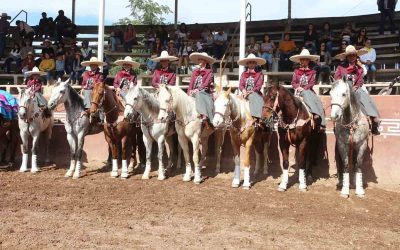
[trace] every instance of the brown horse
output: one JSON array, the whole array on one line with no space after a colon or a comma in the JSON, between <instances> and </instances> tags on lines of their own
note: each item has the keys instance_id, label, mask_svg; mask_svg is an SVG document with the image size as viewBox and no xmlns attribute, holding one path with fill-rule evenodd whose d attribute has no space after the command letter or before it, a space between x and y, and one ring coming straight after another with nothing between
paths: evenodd
<instances>
[{"instance_id":1,"label":"brown horse","mask_svg":"<svg viewBox=\"0 0 400 250\"><path fill-rule=\"evenodd\" d=\"M17 149L19 138L19 133L18 120L14 119L10 121L5 120L0 114L0 162L3 163L8 163L8 166L12 165L15 161L15 156ZM7 152L9 156L9 158L8 162L6 160Z\"/></svg>"},{"instance_id":2,"label":"brown horse","mask_svg":"<svg viewBox=\"0 0 400 250\"><path fill-rule=\"evenodd\" d=\"M123 118L123 107L114 92L104 83L96 83L92 93L90 113L91 117L94 117L101 107L102 108L105 116L104 129L105 138L111 150L112 156L112 168L111 177L118 177L118 167L119 145L121 142L122 146L122 150L121 154L122 162L121 178L128 178L128 148L130 144L132 147L132 160L136 163L136 155L137 137L140 133L140 127L136 126L136 124L123 119L119 120L119 117Z\"/></svg>"},{"instance_id":3,"label":"brown horse","mask_svg":"<svg viewBox=\"0 0 400 250\"><path fill-rule=\"evenodd\" d=\"M271 121L273 117L278 117L279 121L278 131L279 135L279 145L281 150L283 161L283 172L281 182L277 191L286 191L288 182L289 152L290 145L296 147L297 153L296 165L299 167L299 191L307 191L306 174L311 176L311 166L315 161L318 133L314 125L311 114L307 110L304 104L290 92L286 88L276 85L272 85L267 88L264 98L264 102L262 119L265 121ZM277 114L281 112L281 116Z\"/></svg>"}]
</instances>

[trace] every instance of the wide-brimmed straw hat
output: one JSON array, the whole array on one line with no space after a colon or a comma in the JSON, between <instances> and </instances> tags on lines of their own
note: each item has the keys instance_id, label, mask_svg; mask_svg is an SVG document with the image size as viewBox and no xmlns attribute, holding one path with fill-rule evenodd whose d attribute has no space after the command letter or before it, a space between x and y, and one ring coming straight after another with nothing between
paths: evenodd
<instances>
[{"instance_id":1,"label":"wide-brimmed straw hat","mask_svg":"<svg viewBox=\"0 0 400 250\"><path fill-rule=\"evenodd\" d=\"M309 59L311 61L317 61L321 58L317 55L311 55L308 49L303 49L299 55L295 55L290 57L290 60L296 63L300 63L300 59Z\"/></svg>"},{"instance_id":2,"label":"wide-brimmed straw hat","mask_svg":"<svg viewBox=\"0 0 400 250\"><path fill-rule=\"evenodd\" d=\"M81 62L81 65L85 67L92 65L105 66L106 64L107 63L98 60L97 57L91 57L89 61L85 61Z\"/></svg>"},{"instance_id":3,"label":"wide-brimmed straw hat","mask_svg":"<svg viewBox=\"0 0 400 250\"><path fill-rule=\"evenodd\" d=\"M123 60L119 60L115 61L115 64L119 66L123 66L124 64L128 64L132 66L132 68L138 68L140 67L140 63L136 62L137 61L133 61L133 58L129 56L126 56Z\"/></svg>"},{"instance_id":4,"label":"wide-brimmed straw hat","mask_svg":"<svg viewBox=\"0 0 400 250\"><path fill-rule=\"evenodd\" d=\"M174 61L178 60L178 58L174 56L170 56L168 53L168 51L162 51L160 56L152 59L151 60L155 62L159 62L163 60Z\"/></svg>"},{"instance_id":5,"label":"wide-brimmed straw hat","mask_svg":"<svg viewBox=\"0 0 400 250\"><path fill-rule=\"evenodd\" d=\"M42 75L40 76L46 75L46 72L40 71L38 67L33 67L32 71L27 71L25 74L26 76L30 76L35 74Z\"/></svg>"},{"instance_id":6,"label":"wide-brimmed straw hat","mask_svg":"<svg viewBox=\"0 0 400 250\"><path fill-rule=\"evenodd\" d=\"M264 65L266 62L266 60L262 58L258 57L255 56L255 55L251 53L252 54L250 54L245 58L239 60L236 62L240 65L244 66L248 65L246 64L253 61L257 63L257 65Z\"/></svg>"},{"instance_id":7,"label":"wide-brimmed straw hat","mask_svg":"<svg viewBox=\"0 0 400 250\"><path fill-rule=\"evenodd\" d=\"M190 54L189 59L190 57L190 60L197 64L199 63L199 59L203 59L203 60L207 61L207 63L211 65L211 64L215 63L216 59L210 56L205 52L200 52L202 53L197 52L193 52L195 53Z\"/></svg>"},{"instance_id":8,"label":"wide-brimmed straw hat","mask_svg":"<svg viewBox=\"0 0 400 250\"><path fill-rule=\"evenodd\" d=\"M368 53L368 51L364 49L358 50L352 45L348 45L345 50L346 51L342 53L335 56L336 59L345 60L348 55L355 54L358 56L360 56Z\"/></svg>"}]
</instances>

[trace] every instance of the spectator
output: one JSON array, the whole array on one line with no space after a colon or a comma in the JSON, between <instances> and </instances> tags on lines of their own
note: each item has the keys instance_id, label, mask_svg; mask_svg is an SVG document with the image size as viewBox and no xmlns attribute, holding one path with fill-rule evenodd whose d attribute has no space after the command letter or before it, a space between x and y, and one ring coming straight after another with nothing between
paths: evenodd
<instances>
[{"instance_id":1,"label":"spectator","mask_svg":"<svg viewBox=\"0 0 400 250\"><path fill-rule=\"evenodd\" d=\"M214 41L214 37L211 30L206 26L202 33L202 51L205 52L210 55L214 55L213 47Z\"/></svg>"},{"instance_id":2,"label":"spectator","mask_svg":"<svg viewBox=\"0 0 400 250\"><path fill-rule=\"evenodd\" d=\"M28 71L32 71L32 70L35 66L34 53L32 52L28 52L27 57L23 60L21 68L23 69L21 70L24 75Z\"/></svg>"},{"instance_id":3,"label":"spectator","mask_svg":"<svg viewBox=\"0 0 400 250\"><path fill-rule=\"evenodd\" d=\"M47 85L49 85L52 79L52 75L55 68L55 62L53 58L51 58L49 53L45 53L43 58L39 66L39 69L44 72L46 72Z\"/></svg>"},{"instance_id":4,"label":"spectator","mask_svg":"<svg viewBox=\"0 0 400 250\"><path fill-rule=\"evenodd\" d=\"M168 50L167 50L169 55L172 56L176 56L176 57L178 56L178 52L175 46L175 42L172 40L170 40L168 44Z\"/></svg>"},{"instance_id":5,"label":"spectator","mask_svg":"<svg viewBox=\"0 0 400 250\"><path fill-rule=\"evenodd\" d=\"M294 53L297 49L297 48L294 41L290 39L290 35L289 33L285 33L284 35L284 39L279 43L279 48L280 56L279 67L280 71L291 71L292 69L292 64L290 60L289 59Z\"/></svg>"},{"instance_id":6,"label":"spectator","mask_svg":"<svg viewBox=\"0 0 400 250\"><path fill-rule=\"evenodd\" d=\"M22 41L22 45L20 53L22 62L27 56L29 52L30 52L34 53L34 49L32 45L32 42L29 40L25 40L27 41Z\"/></svg>"},{"instance_id":7,"label":"spectator","mask_svg":"<svg viewBox=\"0 0 400 250\"><path fill-rule=\"evenodd\" d=\"M83 60L83 58L80 51L78 50L76 50L74 56L73 65L71 74L71 78L72 84L78 84L83 73L85 69L85 67L81 65L81 63Z\"/></svg>"},{"instance_id":8,"label":"spectator","mask_svg":"<svg viewBox=\"0 0 400 250\"><path fill-rule=\"evenodd\" d=\"M48 19L47 14L46 12L42 12L42 18L40 19L37 31L37 37L40 38L46 38L50 37L51 32L50 31L51 27L49 17Z\"/></svg>"},{"instance_id":9,"label":"spectator","mask_svg":"<svg viewBox=\"0 0 400 250\"><path fill-rule=\"evenodd\" d=\"M346 40L342 40L340 48L337 54L338 55L344 53L345 53L346 48L349 44L350 43ZM344 61L344 59L338 58L340 61Z\"/></svg>"},{"instance_id":10,"label":"spectator","mask_svg":"<svg viewBox=\"0 0 400 250\"><path fill-rule=\"evenodd\" d=\"M214 54L217 59L221 59L223 56L223 55L225 52L227 44L227 35L224 31L222 27L218 30L218 33L214 35Z\"/></svg>"},{"instance_id":11,"label":"spectator","mask_svg":"<svg viewBox=\"0 0 400 250\"><path fill-rule=\"evenodd\" d=\"M304 48L306 48L311 54L315 54L317 51L317 46L318 36L316 32L315 28L313 24L308 24L308 29L305 31L304 36Z\"/></svg>"},{"instance_id":12,"label":"spectator","mask_svg":"<svg viewBox=\"0 0 400 250\"><path fill-rule=\"evenodd\" d=\"M114 26L113 30L110 34L111 52L113 52L117 51L117 46L121 44L123 44L124 38L124 33L119 26Z\"/></svg>"},{"instance_id":13,"label":"spectator","mask_svg":"<svg viewBox=\"0 0 400 250\"><path fill-rule=\"evenodd\" d=\"M62 53L60 52L56 54L55 68L56 74L56 79L63 77L65 73L65 60L64 56L66 56Z\"/></svg>"},{"instance_id":14,"label":"spectator","mask_svg":"<svg viewBox=\"0 0 400 250\"><path fill-rule=\"evenodd\" d=\"M357 50L358 50L364 47L365 43L368 38L367 37L367 31L365 27L360 29L357 35L354 39L353 43Z\"/></svg>"},{"instance_id":15,"label":"spectator","mask_svg":"<svg viewBox=\"0 0 400 250\"><path fill-rule=\"evenodd\" d=\"M73 63L75 55L76 50L72 49L69 49L65 51L65 56L64 54L65 62L65 73L70 75L72 73Z\"/></svg>"},{"instance_id":16,"label":"spectator","mask_svg":"<svg viewBox=\"0 0 400 250\"><path fill-rule=\"evenodd\" d=\"M49 32L49 36L50 38L55 39L56 27L55 21L54 21L52 17L50 17L48 18Z\"/></svg>"},{"instance_id":17,"label":"spectator","mask_svg":"<svg viewBox=\"0 0 400 250\"><path fill-rule=\"evenodd\" d=\"M63 36L67 38L75 39L77 35L77 27L71 20L67 18L66 24L63 31Z\"/></svg>"},{"instance_id":18,"label":"spectator","mask_svg":"<svg viewBox=\"0 0 400 250\"><path fill-rule=\"evenodd\" d=\"M371 40L369 39L368 38L365 42L365 47L362 49L367 51L369 52L365 54L360 56L360 61L366 66L367 70L367 82L371 82L370 81L372 77L372 82L375 83L376 81L376 67L374 63L376 59L376 53L375 49L371 47Z\"/></svg>"},{"instance_id":19,"label":"spectator","mask_svg":"<svg viewBox=\"0 0 400 250\"><path fill-rule=\"evenodd\" d=\"M178 66L178 73L181 74L187 74L188 72L189 60L189 56L192 52L192 47L190 43L189 42L188 38L183 39L183 43L178 52L178 59L179 57Z\"/></svg>"},{"instance_id":20,"label":"spectator","mask_svg":"<svg viewBox=\"0 0 400 250\"><path fill-rule=\"evenodd\" d=\"M319 51L318 55L320 56L320 61L319 59L320 65L326 65L330 66L332 62L332 57L329 51L328 50L325 42L322 42L320 45Z\"/></svg>"},{"instance_id":21,"label":"spectator","mask_svg":"<svg viewBox=\"0 0 400 250\"><path fill-rule=\"evenodd\" d=\"M16 23L17 28L18 26L19 33L21 37L21 38L26 39L30 39L31 41L34 37L34 33L35 35L34 29L25 22L20 20L17 20Z\"/></svg>"},{"instance_id":22,"label":"spectator","mask_svg":"<svg viewBox=\"0 0 400 250\"><path fill-rule=\"evenodd\" d=\"M154 72L157 66L157 62L156 62L152 60L158 57L158 55L156 54L152 54L150 58L147 59L146 66L147 70L146 72L148 75L152 75Z\"/></svg>"},{"instance_id":23,"label":"spectator","mask_svg":"<svg viewBox=\"0 0 400 250\"><path fill-rule=\"evenodd\" d=\"M150 26L145 35L145 41L146 49L152 51L153 48L155 43L155 35L156 37L153 26Z\"/></svg>"},{"instance_id":24,"label":"spectator","mask_svg":"<svg viewBox=\"0 0 400 250\"><path fill-rule=\"evenodd\" d=\"M351 44L352 38L353 40L354 34L355 32L353 28L353 24L350 22L346 22L344 27L340 35L340 39L343 40L347 41L348 44Z\"/></svg>"},{"instance_id":25,"label":"spectator","mask_svg":"<svg viewBox=\"0 0 400 250\"><path fill-rule=\"evenodd\" d=\"M58 13L58 15L54 21L56 28L56 39L57 41L61 41L62 40L63 32L68 22L68 18L64 15L64 11L63 10L59 10Z\"/></svg>"},{"instance_id":26,"label":"spectator","mask_svg":"<svg viewBox=\"0 0 400 250\"><path fill-rule=\"evenodd\" d=\"M1 14L0 23L0 59L4 57L4 51L6 44L6 35L8 35L9 31L10 24L7 20L12 18L6 14L8 13L3 13Z\"/></svg>"},{"instance_id":27,"label":"spectator","mask_svg":"<svg viewBox=\"0 0 400 250\"><path fill-rule=\"evenodd\" d=\"M178 51L179 51L184 39L189 37L190 33L185 23L181 23L178 29L175 33L177 36L177 42L176 46Z\"/></svg>"},{"instance_id":28,"label":"spectator","mask_svg":"<svg viewBox=\"0 0 400 250\"><path fill-rule=\"evenodd\" d=\"M159 27L158 25L158 29L156 33L156 38L159 38L163 47L166 47L167 46L168 38L168 32L166 30L164 25L160 25Z\"/></svg>"},{"instance_id":29,"label":"spectator","mask_svg":"<svg viewBox=\"0 0 400 250\"><path fill-rule=\"evenodd\" d=\"M380 35L384 35L384 31L385 21L388 17L390 24L391 35L392 34L396 33L395 32L396 27L394 22L395 10L397 2L397 0L379 0L377 1L378 9L381 13L380 16L380 27L379 31Z\"/></svg>"},{"instance_id":30,"label":"spectator","mask_svg":"<svg viewBox=\"0 0 400 250\"><path fill-rule=\"evenodd\" d=\"M260 49L261 53L261 57L267 61L266 68L267 66L267 70L272 70L273 56L274 51L276 48L275 44L274 43L270 38L270 36L266 34L264 37L263 43L261 45Z\"/></svg>"},{"instance_id":31,"label":"spectator","mask_svg":"<svg viewBox=\"0 0 400 250\"><path fill-rule=\"evenodd\" d=\"M250 37L249 45L247 47L247 55L252 54L253 54L258 57L260 56L260 46L256 41L254 37Z\"/></svg>"},{"instance_id":32,"label":"spectator","mask_svg":"<svg viewBox=\"0 0 400 250\"><path fill-rule=\"evenodd\" d=\"M193 26L189 36L189 39L193 41L198 41L202 39L202 32L198 23L195 23Z\"/></svg>"},{"instance_id":33,"label":"spectator","mask_svg":"<svg viewBox=\"0 0 400 250\"><path fill-rule=\"evenodd\" d=\"M55 53L54 48L53 49L52 44L50 40L49 39L45 39L43 43L42 53L42 57L44 57L44 54L47 53L51 56L49 57L54 57Z\"/></svg>"},{"instance_id":34,"label":"spectator","mask_svg":"<svg viewBox=\"0 0 400 250\"><path fill-rule=\"evenodd\" d=\"M124 47L126 52L131 52L132 48L133 45L137 45L137 43L136 32L132 24L128 24L128 25L124 33Z\"/></svg>"},{"instance_id":35,"label":"spectator","mask_svg":"<svg viewBox=\"0 0 400 250\"><path fill-rule=\"evenodd\" d=\"M151 54L155 54L160 55L161 53L164 49L164 47L162 43L161 42L160 38L156 38L155 42L155 46L154 46L152 51Z\"/></svg>"},{"instance_id":36,"label":"spectator","mask_svg":"<svg viewBox=\"0 0 400 250\"><path fill-rule=\"evenodd\" d=\"M323 25L323 28L321 33L319 42L321 43L325 43L326 49L332 56L332 54L333 43L334 37L333 33L331 30L331 26L329 22L325 22Z\"/></svg>"},{"instance_id":37,"label":"spectator","mask_svg":"<svg viewBox=\"0 0 400 250\"><path fill-rule=\"evenodd\" d=\"M82 41L81 45L81 49L80 50L83 57L84 62L85 61L89 61L92 56L92 50L89 46L89 42L87 41Z\"/></svg>"},{"instance_id":38,"label":"spectator","mask_svg":"<svg viewBox=\"0 0 400 250\"><path fill-rule=\"evenodd\" d=\"M16 71L14 72L18 73L20 71L21 61L20 49L21 50L19 43L15 42L13 48L10 52L8 57L5 60L5 65L7 74L10 74L11 62L14 61L16 62Z\"/></svg>"}]
</instances>

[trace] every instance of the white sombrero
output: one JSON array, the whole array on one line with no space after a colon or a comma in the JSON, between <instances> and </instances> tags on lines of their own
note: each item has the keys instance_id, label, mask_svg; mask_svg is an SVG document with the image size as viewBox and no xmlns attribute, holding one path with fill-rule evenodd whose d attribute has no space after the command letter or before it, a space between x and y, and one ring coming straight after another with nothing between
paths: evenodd
<instances>
[{"instance_id":1,"label":"white sombrero","mask_svg":"<svg viewBox=\"0 0 400 250\"><path fill-rule=\"evenodd\" d=\"M355 54L358 56L360 56L368 53L368 51L364 49L358 50L352 45L348 45L345 50L346 51L342 53L335 56L336 59L345 60L348 55Z\"/></svg>"},{"instance_id":2,"label":"white sombrero","mask_svg":"<svg viewBox=\"0 0 400 250\"><path fill-rule=\"evenodd\" d=\"M140 63L139 63L135 61L133 61L133 58L129 56L126 56L123 60L119 60L115 61L115 64L119 66L124 66L122 65L127 64L132 65L132 68L138 68L140 67Z\"/></svg>"},{"instance_id":3,"label":"white sombrero","mask_svg":"<svg viewBox=\"0 0 400 250\"><path fill-rule=\"evenodd\" d=\"M317 61L321 58L317 55L311 55L308 49L303 49L299 55L295 55L290 57L289 59L294 62L296 63L300 63L300 59L309 59L311 61Z\"/></svg>"},{"instance_id":4,"label":"white sombrero","mask_svg":"<svg viewBox=\"0 0 400 250\"><path fill-rule=\"evenodd\" d=\"M155 62L159 62L163 60L174 61L178 60L178 58L174 56L170 56L168 53L168 51L162 51L160 56L152 59L151 60Z\"/></svg>"},{"instance_id":5,"label":"white sombrero","mask_svg":"<svg viewBox=\"0 0 400 250\"><path fill-rule=\"evenodd\" d=\"M191 54L190 53L189 59L190 57L190 60L197 64L199 63L199 59L202 59L206 61L211 65L211 64L215 63L216 59L210 56L205 52L199 53L200 52L195 52Z\"/></svg>"},{"instance_id":6,"label":"white sombrero","mask_svg":"<svg viewBox=\"0 0 400 250\"><path fill-rule=\"evenodd\" d=\"M81 65L85 67L92 65L105 66L106 64L107 63L98 60L97 57L91 57L89 61L85 61L81 62Z\"/></svg>"},{"instance_id":7,"label":"white sombrero","mask_svg":"<svg viewBox=\"0 0 400 250\"><path fill-rule=\"evenodd\" d=\"M46 75L46 72L40 71L38 67L33 67L32 71L28 71L24 74L27 76L28 76L32 75L37 74L41 76Z\"/></svg>"},{"instance_id":8,"label":"white sombrero","mask_svg":"<svg viewBox=\"0 0 400 250\"><path fill-rule=\"evenodd\" d=\"M253 54L252 53L250 54L245 58L238 60L237 62L239 65L246 66L248 62L252 62L253 61L257 63L257 65L264 65L266 62L266 60L262 58L258 57L257 57Z\"/></svg>"}]
</instances>

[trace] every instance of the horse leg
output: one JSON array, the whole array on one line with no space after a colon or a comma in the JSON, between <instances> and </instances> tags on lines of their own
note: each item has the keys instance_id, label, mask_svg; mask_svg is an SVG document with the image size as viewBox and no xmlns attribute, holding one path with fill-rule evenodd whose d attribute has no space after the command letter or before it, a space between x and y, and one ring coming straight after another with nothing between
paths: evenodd
<instances>
[{"instance_id":1,"label":"horse leg","mask_svg":"<svg viewBox=\"0 0 400 250\"><path fill-rule=\"evenodd\" d=\"M139 128L138 128L135 136L136 138L136 142L132 145L136 145L135 147L135 149L137 145L137 149L139 158L139 162L138 165L140 166L144 166L145 164L147 154L146 153L146 149L143 138L144 137L143 134L142 130Z\"/></svg>"},{"instance_id":2,"label":"horse leg","mask_svg":"<svg viewBox=\"0 0 400 250\"><path fill-rule=\"evenodd\" d=\"M46 149L45 158L45 164L49 164L50 163L49 152L49 148L50 142L52 135L52 133L53 125L51 124L50 123L45 131L45 151Z\"/></svg>"},{"instance_id":3,"label":"horse leg","mask_svg":"<svg viewBox=\"0 0 400 250\"><path fill-rule=\"evenodd\" d=\"M349 197L350 187L349 169L348 154L348 150L349 144L347 143L343 143L341 144L337 144L337 148L340 156L343 168L342 184L341 195L342 197L347 198Z\"/></svg>"},{"instance_id":4,"label":"horse leg","mask_svg":"<svg viewBox=\"0 0 400 250\"><path fill-rule=\"evenodd\" d=\"M11 147L10 145L11 152L10 153L10 158L9 165L14 163L15 161L15 157L17 149L18 143L18 127L17 123L15 128L14 125L11 129L10 138Z\"/></svg>"},{"instance_id":5,"label":"horse leg","mask_svg":"<svg viewBox=\"0 0 400 250\"><path fill-rule=\"evenodd\" d=\"M121 157L122 161L121 174L121 178L124 179L128 178L128 173L127 152L128 142L127 144L128 138L128 136L124 136L121 140L122 148L122 152Z\"/></svg>"},{"instance_id":6,"label":"horse leg","mask_svg":"<svg viewBox=\"0 0 400 250\"><path fill-rule=\"evenodd\" d=\"M37 164L37 144L39 140L40 134L40 132L38 132L32 135L32 150L31 167L31 173L37 173L39 170Z\"/></svg>"},{"instance_id":7,"label":"horse leg","mask_svg":"<svg viewBox=\"0 0 400 250\"><path fill-rule=\"evenodd\" d=\"M235 167L234 171L234 175L231 186L234 188L238 188L240 185L240 142L239 135L235 135L235 134L231 132L231 142L233 146L234 159Z\"/></svg>"},{"instance_id":8,"label":"horse leg","mask_svg":"<svg viewBox=\"0 0 400 250\"><path fill-rule=\"evenodd\" d=\"M263 145L263 149L264 169L263 174L266 175L267 175L269 170L268 167L269 159L268 152L269 146L269 142L271 134L269 132L266 139L264 140L266 141L262 141Z\"/></svg>"},{"instance_id":9,"label":"horse leg","mask_svg":"<svg viewBox=\"0 0 400 250\"><path fill-rule=\"evenodd\" d=\"M360 197L361 198L365 196L365 192L363 187L362 168L364 156L365 151L367 147L367 140L361 144L356 153L356 159L355 166L356 172L355 176L356 184L356 188L355 192L356 196Z\"/></svg>"},{"instance_id":10,"label":"horse leg","mask_svg":"<svg viewBox=\"0 0 400 250\"><path fill-rule=\"evenodd\" d=\"M80 172L82 164L81 161L84 143L85 135L85 131L80 131L77 137L75 137L76 152L75 157L76 161L76 165L73 176L73 179L78 179L80 176Z\"/></svg>"},{"instance_id":11,"label":"horse leg","mask_svg":"<svg viewBox=\"0 0 400 250\"><path fill-rule=\"evenodd\" d=\"M163 162L164 149L165 143L165 138L163 135L158 138L158 158L159 162L158 175L158 180L164 180L166 179L165 172L165 168Z\"/></svg>"},{"instance_id":12,"label":"horse leg","mask_svg":"<svg viewBox=\"0 0 400 250\"><path fill-rule=\"evenodd\" d=\"M105 128L104 134L105 132L105 137L108 144L111 149L112 157L112 166L111 177L114 178L118 177L118 143L114 143L107 130ZM109 129L114 129L112 128L111 128Z\"/></svg>"},{"instance_id":13,"label":"horse leg","mask_svg":"<svg viewBox=\"0 0 400 250\"><path fill-rule=\"evenodd\" d=\"M167 171L170 171L172 168L173 162L175 162L177 157L175 150L172 136L168 136L165 138L165 142L167 143L163 143L168 147L168 151L169 153L168 158ZM164 145L163 146L164 148Z\"/></svg>"},{"instance_id":14,"label":"horse leg","mask_svg":"<svg viewBox=\"0 0 400 250\"><path fill-rule=\"evenodd\" d=\"M137 149L137 135L134 131L133 133L135 133L130 137L131 141L131 148L132 150L130 159L130 163L128 168L128 172L131 173L132 173L135 167L139 167L138 163L137 162L136 147Z\"/></svg>"},{"instance_id":15,"label":"horse leg","mask_svg":"<svg viewBox=\"0 0 400 250\"><path fill-rule=\"evenodd\" d=\"M224 143L224 139L226 130L224 128L223 130L215 132L215 149L216 163L216 167L215 172L216 174L220 173L221 159L222 147Z\"/></svg>"},{"instance_id":16,"label":"horse leg","mask_svg":"<svg viewBox=\"0 0 400 250\"><path fill-rule=\"evenodd\" d=\"M289 176L288 170L289 166L289 149L290 145L289 144L286 140L285 138L286 136L286 132L284 133L280 133L279 140L279 144L282 155L283 165L283 172L281 177L281 181L279 187L278 186L278 191L282 192L287 190L287 188Z\"/></svg>"},{"instance_id":17,"label":"horse leg","mask_svg":"<svg viewBox=\"0 0 400 250\"><path fill-rule=\"evenodd\" d=\"M254 176L258 176L259 175L262 163L262 161L261 159L264 148L263 149L264 145L262 143L262 138L255 138L254 141L254 146L256 157L256 163L254 172Z\"/></svg>"},{"instance_id":18,"label":"horse leg","mask_svg":"<svg viewBox=\"0 0 400 250\"><path fill-rule=\"evenodd\" d=\"M75 159L76 155L75 156L76 150L76 145L77 147L76 139L70 131L68 134L67 132L67 140L69 144L70 148L70 165L69 169L65 175L66 178L71 177L72 177L73 173L75 169L75 165L76 163Z\"/></svg>"},{"instance_id":19,"label":"horse leg","mask_svg":"<svg viewBox=\"0 0 400 250\"><path fill-rule=\"evenodd\" d=\"M298 156L299 177L299 191L303 191L303 192L307 191L306 174L306 164L307 152L308 142L307 138L304 138L302 142L300 144L298 148L299 149Z\"/></svg>"},{"instance_id":20,"label":"horse leg","mask_svg":"<svg viewBox=\"0 0 400 250\"><path fill-rule=\"evenodd\" d=\"M144 144L146 148L146 164L144 172L142 176L142 180L149 179L150 174L151 170L151 156L153 140L152 139L147 137L148 136L144 136L143 139ZM149 130L148 132L150 132Z\"/></svg>"},{"instance_id":21,"label":"horse leg","mask_svg":"<svg viewBox=\"0 0 400 250\"><path fill-rule=\"evenodd\" d=\"M196 184L200 184L202 182L201 169L200 161L199 157L200 149L200 141L199 134L198 136L197 134L192 137L193 153L194 171L194 178L193 182ZM207 146L206 147L205 145L204 150L207 151ZM202 159L205 158L205 154L204 157L202 154ZM203 140L206 141L208 140Z\"/></svg>"},{"instance_id":22,"label":"horse leg","mask_svg":"<svg viewBox=\"0 0 400 250\"><path fill-rule=\"evenodd\" d=\"M186 168L185 169L185 173L183 177L183 181L186 182L190 181L192 172L190 159L189 150L188 140L184 135L180 135L178 136L179 144L183 151L185 160L185 164ZM194 152L193 154L195 154Z\"/></svg>"},{"instance_id":23,"label":"horse leg","mask_svg":"<svg viewBox=\"0 0 400 250\"><path fill-rule=\"evenodd\" d=\"M254 138L250 138L246 141L245 146L245 152L243 162L244 167L243 172L244 179L243 184L243 189L247 189L246 190L250 189L251 185L250 176L250 161L251 149L253 142Z\"/></svg>"},{"instance_id":24,"label":"horse leg","mask_svg":"<svg viewBox=\"0 0 400 250\"><path fill-rule=\"evenodd\" d=\"M22 160L19 172L26 172L28 167L28 161L29 145L28 147L29 139L29 135L27 131L26 132L21 129L20 132L20 134L22 142Z\"/></svg>"}]
</instances>

